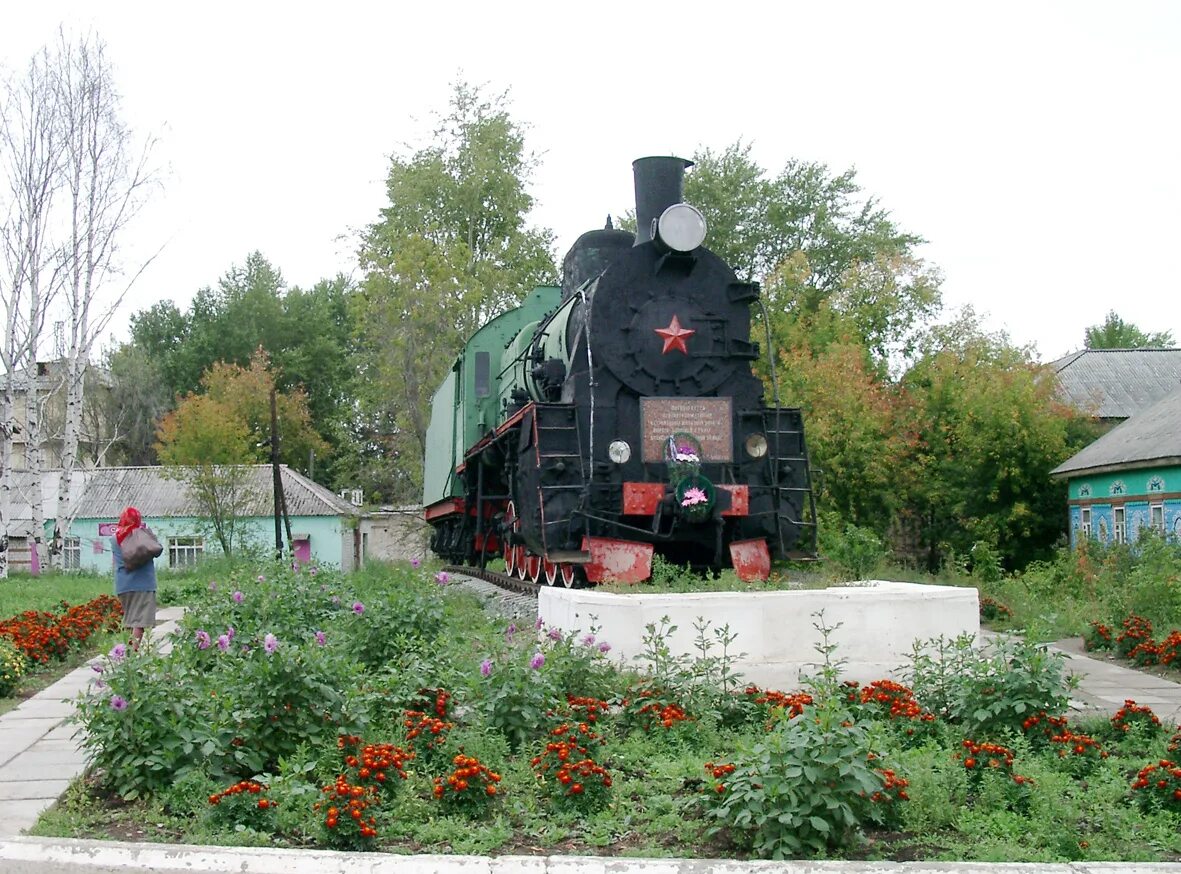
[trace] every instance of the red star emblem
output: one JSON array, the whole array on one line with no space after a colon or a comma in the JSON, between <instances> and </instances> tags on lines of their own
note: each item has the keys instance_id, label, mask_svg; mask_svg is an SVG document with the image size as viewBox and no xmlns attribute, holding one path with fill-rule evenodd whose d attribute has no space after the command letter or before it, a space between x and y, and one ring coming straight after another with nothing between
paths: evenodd
<instances>
[{"instance_id":1,"label":"red star emblem","mask_svg":"<svg viewBox=\"0 0 1181 874\"><path fill-rule=\"evenodd\" d=\"M668 327L661 329L654 329L657 334L664 338L662 354L666 354L673 349L677 349L687 355L686 339L695 334L697 330L685 329L681 325L675 313Z\"/></svg>"}]
</instances>

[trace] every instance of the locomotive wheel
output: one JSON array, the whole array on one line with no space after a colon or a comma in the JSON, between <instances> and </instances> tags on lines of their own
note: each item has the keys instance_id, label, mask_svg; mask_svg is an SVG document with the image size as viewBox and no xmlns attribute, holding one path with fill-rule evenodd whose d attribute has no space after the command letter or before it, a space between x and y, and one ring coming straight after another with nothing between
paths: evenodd
<instances>
[{"instance_id":1,"label":"locomotive wheel","mask_svg":"<svg viewBox=\"0 0 1181 874\"><path fill-rule=\"evenodd\" d=\"M526 561L527 575L529 580L536 584L540 581L543 562L541 558L533 554L529 554Z\"/></svg>"},{"instance_id":2,"label":"locomotive wheel","mask_svg":"<svg viewBox=\"0 0 1181 874\"><path fill-rule=\"evenodd\" d=\"M524 545L518 545L515 549L516 575L522 582L528 578L528 554Z\"/></svg>"},{"instance_id":3,"label":"locomotive wheel","mask_svg":"<svg viewBox=\"0 0 1181 874\"><path fill-rule=\"evenodd\" d=\"M559 565L547 559L544 562L544 572L546 584L550 586L555 586L559 572Z\"/></svg>"},{"instance_id":4,"label":"locomotive wheel","mask_svg":"<svg viewBox=\"0 0 1181 874\"><path fill-rule=\"evenodd\" d=\"M567 588L571 588L575 587L576 575L576 569L573 564L563 563L560 567L562 583Z\"/></svg>"},{"instance_id":5,"label":"locomotive wheel","mask_svg":"<svg viewBox=\"0 0 1181 874\"><path fill-rule=\"evenodd\" d=\"M506 532L503 538L503 553L507 575L513 575L517 570L517 548L512 542L511 533L519 531L519 520L516 513L514 502L509 501L505 510L502 525Z\"/></svg>"}]
</instances>

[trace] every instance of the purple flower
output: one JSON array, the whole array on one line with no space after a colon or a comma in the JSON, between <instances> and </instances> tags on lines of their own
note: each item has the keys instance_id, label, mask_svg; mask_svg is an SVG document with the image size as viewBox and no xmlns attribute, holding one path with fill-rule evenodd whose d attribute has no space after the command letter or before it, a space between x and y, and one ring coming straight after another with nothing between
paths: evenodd
<instances>
[{"instance_id":1,"label":"purple flower","mask_svg":"<svg viewBox=\"0 0 1181 874\"><path fill-rule=\"evenodd\" d=\"M534 627L535 630L539 630L545 625L544 620L539 615L535 622Z\"/></svg>"},{"instance_id":2,"label":"purple flower","mask_svg":"<svg viewBox=\"0 0 1181 874\"><path fill-rule=\"evenodd\" d=\"M210 581L209 586L209 591L216 592L218 588L218 585L216 581Z\"/></svg>"},{"instance_id":3,"label":"purple flower","mask_svg":"<svg viewBox=\"0 0 1181 874\"><path fill-rule=\"evenodd\" d=\"M261 574L257 576L257 581L261 583L266 581L265 580L265 576Z\"/></svg>"},{"instance_id":4,"label":"purple flower","mask_svg":"<svg viewBox=\"0 0 1181 874\"><path fill-rule=\"evenodd\" d=\"M116 694L110 698L110 707L116 711L124 711L128 706L128 701L120 695Z\"/></svg>"},{"instance_id":5,"label":"purple flower","mask_svg":"<svg viewBox=\"0 0 1181 874\"><path fill-rule=\"evenodd\" d=\"M339 606L341 600L339 596L333 594L331 601L335 606Z\"/></svg>"},{"instance_id":6,"label":"purple flower","mask_svg":"<svg viewBox=\"0 0 1181 874\"><path fill-rule=\"evenodd\" d=\"M278 640L273 634L269 633L264 638L264 649L268 654L275 652L278 646Z\"/></svg>"},{"instance_id":7,"label":"purple flower","mask_svg":"<svg viewBox=\"0 0 1181 874\"><path fill-rule=\"evenodd\" d=\"M421 566L421 560L418 558L412 558L410 563L411 563L412 568L417 569Z\"/></svg>"},{"instance_id":8,"label":"purple flower","mask_svg":"<svg viewBox=\"0 0 1181 874\"><path fill-rule=\"evenodd\" d=\"M101 674L104 669L101 663L95 663L91 665L91 669L95 672Z\"/></svg>"},{"instance_id":9,"label":"purple flower","mask_svg":"<svg viewBox=\"0 0 1181 874\"><path fill-rule=\"evenodd\" d=\"M556 627L551 627L547 633L547 637L551 640L556 641L560 641L562 637L562 634L560 629Z\"/></svg>"},{"instance_id":10,"label":"purple flower","mask_svg":"<svg viewBox=\"0 0 1181 874\"><path fill-rule=\"evenodd\" d=\"M357 601L352 604L352 611L358 616L364 613L365 609L363 602Z\"/></svg>"},{"instance_id":11,"label":"purple flower","mask_svg":"<svg viewBox=\"0 0 1181 874\"><path fill-rule=\"evenodd\" d=\"M599 652L605 654L611 650L611 645L604 641L599 644L598 647Z\"/></svg>"},{"instance_id":12,"label":"purple flower","mask_svg":"<svg viewBox=\"0 0 1181 874\"><path fill-rule=\"evenodd\" d=\"M241 604L244 598L243 592L237 590L233 592L232 597L233 601L238 604Z\"/></svg>"},{"instance_id":13,"label":"purple flower","mask_svg":"<svg viewBox=\"0 0 1181 874\"><path fill-rule=\"evenodd\" d=\"M480 665L480 672L483 677L488 677L492 671L492 660L485 658Z\"/></svg>"},{"instance_id":14,"label":"purple flower","mask_svg":"<svg viewBox=\"0 0 1181 874\"><path fill-rule=\"evenodd\" d=\"M229 641L233 642L232 641L236 633L233 626L229 626L227 629L226 635Z\"/></svg>"},{"instance_id":15,"label":"purple flower","mask_svg":"<svg viewBox=\"0 0 1181 874\"><path fill-rule=\"evenodd\" d=\"M125 644L120 643L113 646L109 654L111 659L115 661L121 660L126 656L127 648Z\"/></svg>"},{"instance_id":16,"label":"purple flower","mask_svg":"<svg viewBox=\"0 0 1181 874\"><path fill-rule=\"evenodd\" d=\"M228 650L230 643L230 638L228 634L222 634L216 639L216 644L220 651L224 652Z\"/></svg>"},{"instance_id":17,"label":"purple flower","mask_svg":"<svg viewBox=\"0 0 1181 874\"><path fill-rule=\"evenodd\" d=\"M211 639L209 634L203 630L198 630L195 635L196 643L199 650L206 650L211 644Z\"/></svg>"},{"instance_id":18,"label":"purple flower","mask_svg":"<svg viewBox=\"0 0 1181 874\"><path fill-rule=\"evenodd\" d=\"M310 566L308 571L309 575L314 576L318 575L318 567L314 565Z\"/></svg>"},{"instance_id":19,"label":"purple flower","mask_svg":"<svg viewBox=\"0 0 1181 874\"><path fill-rule=\"evenodd\" d=\"M505 636L507 641L511 642L517 630L515 623L510 623L507 627L505 631Z\"/></svg>"},{"instance_id":20,"label":"purple flower","mask_svg":"<svg viewBox=\"0 0 1181 874\"><path fill-rule=\"evenodd\" d=\"M540 669L545 664L545 656L540 652L536 652L530 661L530 668L534 670Z\"/></svg>"},{"instance_id":21,"label":"purple flower","mask_svg":"<svg viewBox=\"0 0 1181 874\"><path fill-rule=\"evenodd\" d=\"M101 679L95 679L92 686L96 689L105 689L108 685Z\"/></svg>"},{"instance_id":22,"label":"purple flower","mask_svg":"<svg viewBox=\"0 0 1181 874\"><path fill-rule=\"evenodd\" d=\"M589 647L594 645L595 641L595 636L592 634L587 634L581 641L582 645Z\"/></svg>"},{"instance_id":23,"label":"purple flower","mask_svg":"<svg viewBox=\"0 0 1181 874\"><path fill-rule=\"evenodd\" d=\"M324 632L319 630L314 633L315 639L318 645L322 646L326 645L326 636Z\"/></svg>"},{"instance_id":24,"label":"purple flower","mask_svg":"<svg viewBox=\"0 0 1181 874\"><path fill-rule=\"evenodd\" d=\"M441 586L444 586L448 584L450 580L448 572L440 571L435 576L436 583Z\"/></svg>"}]
</instances>

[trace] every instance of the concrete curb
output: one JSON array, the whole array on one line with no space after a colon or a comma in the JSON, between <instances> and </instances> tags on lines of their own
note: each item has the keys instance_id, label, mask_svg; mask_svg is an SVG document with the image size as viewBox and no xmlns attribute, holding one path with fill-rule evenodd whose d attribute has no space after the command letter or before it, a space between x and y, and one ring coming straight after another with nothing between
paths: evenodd
<instances>
[{"instance_id":1,"label":"concrete curb","mask_svg":"<svg viewBox=\"0 0 1181 874\"><path fill-rule=\"evenodd\" d=\"M431 855L403 856L387 854L265 848L233 848L18 837L0 841L0 869L6 874L122 874L130 869L162 874L400 874L608 874L759 874L772 871L787 874L869 874L873 872L922 872L926 874L973 874L987 872L1043 872L1053 874L1149 874L1181 871L1181 863L920 863L816 861L741 861L712 859L641 859L589 856L511 856L489 857Z\"/></svg>"}]
</instances>

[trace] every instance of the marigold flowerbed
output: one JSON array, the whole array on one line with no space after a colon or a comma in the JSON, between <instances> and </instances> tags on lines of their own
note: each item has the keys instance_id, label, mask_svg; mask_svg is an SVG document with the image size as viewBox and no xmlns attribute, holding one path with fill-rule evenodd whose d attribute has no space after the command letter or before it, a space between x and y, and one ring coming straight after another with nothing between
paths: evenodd
<instances>
[{"instance_id":1,"label":"marigold flowerbed","mask_svg":"<svg viewBox=\"0 0 1181 874\"><path fill-rule=\"evenodd\" d=\"M653 856L816 857L1048 860L1181 858L1181 775L1176 727L1155 724L1131 701L1122 720L1068 723L1061 658L1016 640L979 654L965 640L932 642L916 651L907 684L885 680L862 686L841 682L838 651L822 646L816 674L802 690L768 690L740 683L724 654L740 648L728 630L698 622L698 658L678 659L664 645L666 626L649 627L644 671L620 670L598 628L558 629L511 623L483 613L474 597L453 590L445 576L404 565L352 575L271 567L239 569L210 582L182 621L171 656L115 650L78 712L95 766L39 824L37 833L405 852L523 853L616 852ZM128 830L131 823L155 823L142 836Z\"/></svg>"},{"instance_id":2,"label":"marigold flowerbed","mask_svg":"<svg viewBox=\"0 0 1181 874\"><path fill-rule=\"evenodd\" d=\"M118 630L121 622L122 612L119 601L110 595L101 595L83 604L72 605L62 600L57 606L57 611L41 610L27 610L0 622L0 697L9 696L33 667L46 665L63 660L84 646L94 635Z\"/></svg>"}]
</instances>

